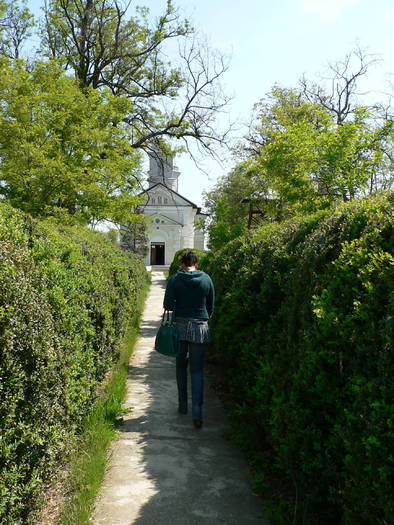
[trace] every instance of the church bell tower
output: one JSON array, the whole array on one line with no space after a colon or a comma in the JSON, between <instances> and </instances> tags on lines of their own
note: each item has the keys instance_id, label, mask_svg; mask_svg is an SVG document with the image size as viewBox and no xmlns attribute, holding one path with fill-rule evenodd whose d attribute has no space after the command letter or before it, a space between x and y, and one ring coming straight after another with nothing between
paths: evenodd
<instances>
[{"instance_id":1,"label":"church bell tower","mask_svg":"<svg viewBox=\"0 0 394 525\"><path fill-rule=\"evenodd\" d=\"M156 153L152 154L149 154L149 165L148 178L149 188L158 183L160 183L172 190L178 192L178 180L180 173L178 169L174 164L174 157L172 156L164 157Z\"/></svg>"}]
</instances>

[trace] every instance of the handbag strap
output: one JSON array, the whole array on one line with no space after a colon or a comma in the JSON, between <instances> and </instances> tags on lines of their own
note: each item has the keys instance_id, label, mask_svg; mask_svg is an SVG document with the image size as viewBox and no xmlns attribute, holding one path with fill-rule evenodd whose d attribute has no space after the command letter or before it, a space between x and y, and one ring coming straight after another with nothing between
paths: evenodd
<instances>
[{"instance_id":1,"label":"handbag strap","mask_svg":"<svg viewBox=\"0 0 394 525\"><path fill-rule=\"evenodd\" d=\"M165 324L169 325L172 324L172 315L169 310L166 310L164 309L162 317L162 322L163 326Z\"/></svg>"}]
</instances>

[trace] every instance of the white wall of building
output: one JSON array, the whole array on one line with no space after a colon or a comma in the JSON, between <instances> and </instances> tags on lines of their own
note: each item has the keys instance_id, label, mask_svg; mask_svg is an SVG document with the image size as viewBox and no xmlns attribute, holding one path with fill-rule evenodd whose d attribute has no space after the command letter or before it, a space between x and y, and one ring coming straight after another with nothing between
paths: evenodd
<instances>
[{"instance_id":1,"label":"white wall of building","mask_svg":"<svg viewBox=\"0 0 394 525\"><path fill-rule=\"evenodd\" d=\"M145 192L146 198L139 208L144 215L150 218L147 234L149 239L148 246L149 250L145 260L146 265L151 265L151 243L161 243L165 245L165 265L171 264L175 254L180 248L204 248L204 234L195 223L197 211L197 206L177 193L179 172L174 164L172 158L162 161L156 157L150 157L149 187Z\"/></svg>"},{"instance_id":2,"label":"white wall of building","mask_svg":"<svg viewBox=\"0 0 394 525\"><path fill-rule=\"evenodd\" d=\"M153 224L148 230L148 235L149 241L148 246L149 250L147 255L144 260L146 265L151 265L151 243L165 243L165 260L164 264L169 265L172 261L176 252L180 249L180 242L182 227L174 225L162 224L157 225Z\"/></svg>"}]
</instances>

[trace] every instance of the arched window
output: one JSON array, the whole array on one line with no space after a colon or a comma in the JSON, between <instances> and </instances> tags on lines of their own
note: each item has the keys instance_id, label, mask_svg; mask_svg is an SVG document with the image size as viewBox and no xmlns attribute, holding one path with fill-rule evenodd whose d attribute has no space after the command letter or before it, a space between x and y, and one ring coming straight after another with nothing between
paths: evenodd
<instances>
[{"instance_id":1,"label":"arched window","mask_svg":"<svg viewBox=\"0 0 394 525\"><path fill-rule=\"evenodd\" d=\"M158 196L158 204L162 204L162 197L160 196Z\"/></svg>"},{"instance_id":2,"label":"arched window","mask_svg":"<svg viewBox=\"0 0 394 525\"><path fill-rule=\"evenodd\" d=\"M156 198L152 197L150 199L151 204L155 204L155 199Z\"/></svg>"},{"instance_id":3,"label":"arched window","mask_svg":"<svg viewBox=\"0 0 394 525\"><path fill-rule=\"evenodd\" d=\"M164 199L164 204L168 204L168 200L166 196Z\"/></svg>"}]
</instances>

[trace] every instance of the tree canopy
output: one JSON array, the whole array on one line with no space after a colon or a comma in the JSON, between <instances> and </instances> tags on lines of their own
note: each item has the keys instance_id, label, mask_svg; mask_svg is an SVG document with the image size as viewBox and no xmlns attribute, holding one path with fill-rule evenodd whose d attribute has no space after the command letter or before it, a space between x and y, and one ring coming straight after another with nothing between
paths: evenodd
<instances>
[{"instance_id":1,"label":"tree canopy","mask_svg":"<svg viewBox=\"0 0 394 525\"><path fill-rule=\"evenodd\" d=\"M316 102L308 102L300 91L274 87L268 100L260 103L257 124L246 141L246 151L250 153L260 172L261 178L266 182L287 201L301 210L312 211L338 201L348 201L367 192L379 189L379 181L384 188L387 184L387 162L386 145L393 140L393 122L389 120L377 121L370 108L359 106L353 109L351 118L338 122L333 112Z\"/></svg>"},{"instance_id":2,"label":"tree canopy","mask_svg":"<svg viewBox=\"0 0 394 525\"><path fill-rule=\"evenodd\" d=\"M188 149L190 140L195 140L208 152L214 154L214 145L223 143L225 137L215 125L216 116L228 102L220 87L220 78L227 68L226 59L198 41L194 30L187 20L183 20L170 0L166 2L162 15L152 22L147 8L135 8L133 13L129 2L118 0L44 0L42 20L38 23L23 1L0 0L0 65L2 72L0 83L0 194L13 204L35 215L70 215L89 222L109 219L117 223L138 222L134 212L140 187L142 150L157 155ZM23 61L24 46L35 31L41 43L35 55L30 51ZM170 61L167 51L176 44L179 54Z\"/></svg>"},{"instance_id":3,"label":"tree canopy","mask_svg":"<svg viewBox=\"0 0 394 525\"><path fill-rule=\"evenodd\" d=\"M392 112L377 104L368 106L361 103L357 96L357 83L373 64L359 49L331 67L331 92L325 90L323 86L311 83L303 76L297 88L287 88L276 85L254 108L253 118L248 133L236 150L238 165L208 193L206 203L211 213L210 232L212 245L218 248L241 233L246 225L244 200L254 201L261 221L283 219L293 215L309 213L368 194L391 188L394 183L394 129Z\"/></svg>"},{"instance_id":4,"label":"tree canopy","mask_svg":"<svg viewBox=\"0 0 394 525\"><path fill-rule=\"evenodd\" d=\"M247 167L243 165L239 165L225 177L222 178L211 191L205 193L204 204L210 216L209 227L209 242L212 249L220 248L222 245L240 235L246 231L247 222L248 204L242 201L247 194L251 195L255 188L253 181L247 176Z\"/></svg>"},{"instance_id":5,"label":"tree canopy","mask_svg":"<svg viewBox=\"0 0 394 525\"><path fill-rule=\"evenodd\" d=\"M1 59L0 94L2 102L0 106L0 160L1 180L0 193L14 205L34 215L44 216L68 214L86 222L108 218L117 221L129 218L132 214L138 199L134 196L138 178L140 155L130 144L128 131L122 123L124 117L130 110L131 104L129 100L113 96L108 90L99 92L89 88L81 90L76 81L65 74L62 68L53 61L36 63L32 71L27 71L23 62Z\"/></svg>"},{"instance_id":6,"label":"tree canopy","mask_svg":"<svg viewBox=\"0 0 394 525\"><path fill-rule=\"evenodd\" d=\"M36 23L34 17L27 7L26 0L19 3L15 2L8 2L0 1L0 55L12 58L19 58L23 44L31 36Z\"/></svg>"},{"instance_id":7,"label":"tree canopy","mask_svg":"<svg viewBox=\"0 0 394 525\"><path fill-rule=\"evenodd\" d=\"M185 148L189 139L194 139L208 151L212 152L212 143L222 143L225 137L213 124L218 113L228 102L221 89L218 81L227 68L226 59L197 41L195 33L187 20L182 20L171 0L167 0L166 6L161 16L153 23L149 21L149 9L136 7L134 16L130 16L130 3L117 0L49 0L45 5L45 19L41 33L41 53L47 57L61 59L66 69L73 71L82 86L90 86L96 89L109 88L114 95L127 97L133 101L132 109L125 119L131 130L131 140L133 147L156 153L158 146L163 147L163 139L182 139ZM168 45L179 45L177 58L170 60L166 53Z\"/></svg>"}]
</instances>

